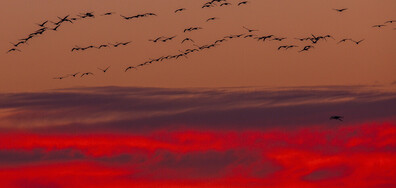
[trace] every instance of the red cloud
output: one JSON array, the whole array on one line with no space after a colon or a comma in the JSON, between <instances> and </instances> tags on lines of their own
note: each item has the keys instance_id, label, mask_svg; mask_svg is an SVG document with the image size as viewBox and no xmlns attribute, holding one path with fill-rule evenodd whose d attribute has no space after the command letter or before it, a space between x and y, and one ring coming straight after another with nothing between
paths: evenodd
<instances>
[{"instance_id":1,"label":"red cloud","mask_svg":"<svg viewBox=\"0 0 396 188\"><path fill-rule=\"evenodd\" d=\"M238 132L201 131L197 130L147 133L143 135L119 134L83 134L79 135L63 134L35 134L17 133L3 134L0 138L0 182L6 187L132 187L136 186L151 187L259 187L267 186L274 187L391 187L396 185L394 178L396 174L396 125L389 123L381 123L329 128L310 127L297 129L290 131L280 129Z\"/></svg>"}]
</instances>

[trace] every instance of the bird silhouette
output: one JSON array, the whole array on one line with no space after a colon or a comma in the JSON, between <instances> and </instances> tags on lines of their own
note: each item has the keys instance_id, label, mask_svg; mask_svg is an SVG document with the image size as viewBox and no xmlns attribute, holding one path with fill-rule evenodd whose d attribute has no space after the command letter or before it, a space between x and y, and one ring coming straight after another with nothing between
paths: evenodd
<instances>
[{"instance_id":1,"label":"bird silhouette","mask_svg":"<svg viewBox=\"0 0 396 188\"><path fill-rule=\"evenodd\" d=\"M208 19L207 18L206 22L213 21L219 19L216 17L212 17Z\"/></svg>"},{"instance_id":2,"label":"bird silhouette","mask_svg":"<svg viewBox=\"0 0 396 188\"><path fill-rule=\"evenodd\" d=\"M288 38L284 37L280 38L276 37L277 38L274 38L271 40L282 41L286 39Z\"/></svg>"},{"instance_id":3,"label":"bird silhouette","mask_svg":"<svg viewBox=\"0 0 396 188\"><path fill-rule=\"evenodd\" d=\"M345 42L349 40L353 40L349 38L345 38L345 39L340 40L337 44Z\"/></svg>"},{"instance_id":4,"label":"bird silhouette","mask_svg":"<svg viewBox=\"0 0 396 188\"><path fill-rule=\"evenodd\" d=\"M57 30L60 26L61 25L57 25L57 26L51 29L52 30L57 31Z\"/></svg>"},{"instance_id":5,"label":"bird silhouette","mask_svg":"<svg viewBox=\"0 0 396 188\"><path fill-rule=\"evenodd\" d=\"M40 24L36 24L41 27L45 27L45 24L48 23L48 20L43 22Z\"/></svg>"},{"instance_id":6,"label":"bird silhouette","mask_svg":"<svg viewBox=\"0 0 396 188\"><path fill-rule=\"evenodd\" d=\"M301 51L298 52L308 51L312 48L314 48L314 46L308 45L309 46L305 46Z\"/></svg>"},{"instance_id":7,"label":"bird silhouette","mask_svg":"<svg viewBox=\"0 0 396 188\"><path fill-rule=\"evenodd\" d=\"M338 12L343 12L349 9L347 8L344 8L340 9L332 9Z\"/></svg>"},{"instance_id":8,"label":"bird silhouette","mask_svg":"<svg viewBox=\"0 0 396 188\"><path fill-rule=\"evenodd\" d=\"M85 72L87 73L83 73L81 76L81 77L90 75L94 75L94 74L90 72Z\"/></svg>"},{"instance_id":9,"label":"bird silhouette","mask_svg":"<svg viewBox=\"0 0 396 188\"><path fill-rule=\"evenodd\" d=\"M78 73L71 74L69 75L75 77L81 72L76 72Z\"/></svg>"},{"instance_id":10,"label":"bird silhouette","mask_svg":"<svg viewBox=\"0 0 396 188\"><path fill-rule=\"evenodd\" d=\"M137 68L133 66L130 66L126 68L125 71L126 72L131 69L137 69Z\"/></svg>"},{"instance_id":11,"label":"bird silhouette","mask_svg":"<svg viewBox=\"0 0 396 188\"><path fill-rule=\"evenodd\" d=\"M245 5L250 2L248 1L241 1L243 2L239 2L237 6Z\"/></svg>"},{"instance_id":12,"label":"bird silhouette","mask_svg":"<svg viewBox=\"0 0 396 188\"><path fill-rule=\"evenodd\" d=\"M333 120L343 121L344 117L342 116L332 116L328 119Z\"/></svg>"},{"instance_id":13,"label":"bird silhouette","mask_svg":"<svg viewBox=\"0 0 396 188\"><path fill-rule=\"evenodd\" d=\"M174 13L176 13L181 12L187 10L185 8L181 8L174 11Z\"/></svg>"},{"instance_id":14,"label":"bird silhouette","mask_svg":"<svg viewBox=\"0 0 396 188\"><path fill-rule=\"evenodd\" d=\"M358 45L366 39L363 39L358 41L353 40L351 41L357 44Z\"/></svg>"},{"instance_id":15,"label":"bird silhouette","mask_svg":"<svg viewBox=\"0 0 396 188\"><path fill-rule=\"evenodd\" d=\"M378 25L371 26L374 27L379 28L384 27L387 25L380 24Z\"/></svg>"},{"instance_id":16,"label":"bird silhouette","mask_svg":"<svg viewBox=\"0 0 396 188\"><path fill-rule=\"evenodd\" d=\"M184 39L183 39L181 43L183 43L187 41L191 41L191 42L195 43L194 40L193 40L190 38L186 38Z\"/></svg>"},{"instance_id":17,"label":"bird silhouette","mask_svg":"<svg viewBox=\"0 0 396 188\"><path fill-rule=\"evenodd\" d=\"M22 51L16 48L12 48L10 49L5 53L17 52L16 51L20 52Z\"/></svg>"},{"instance_id":18,"label":"bird silhouette","mask_svg":"<svg viewBox=\"0 0 396 188\"><path fill-rule=\"evenodd\" d=\"M154 39L149 39L149 41L151 41L155 43L162 39L163 38L165 37L163 36L159 37L158 37Z\"/></svg>"},{"instance_id":19,"label":"bird silhouette","mask_svg":"<svg viewBox=\"0 0 396 188\"><path fill-rule=\"evenodd\" d=\"M62 76L60 77L56 77L52 79L54 79L61 80L67 78L67 76Z\"/></svg>"},{"instance_id":20,"label":"bird silhouette","mask_svg":"<svg viewBox=\"0 0 396 188\"><path fill-rule=\"evenodd\" d=\"M107 16L115 14L115 12L108 12L106 13L105 13L101 16Z\"/></svg>"},{"instance_id":21,"label":"bird silhouette","mask_svg":"<svg viewBox=\"0 0 396 188\"><path fill-rule=\"evenodd\" d=\"M100 70L105 73L107 72L110 67L109 65L108 67L104 69L98 68Z\"/></svg>"},{"instance_id":22,"label":"bird silhouette","mask_svg":"<svg viewBox=\"0 0 396 188\"><path fill-rule=\"evenodd\" d=\"M14 47L17 47L22 44L27 43L24 41L19 41L19 42L15 44L10 42Z\"/></svg>"},{"instance_id":23,"label":"bird silhouette","mask_svg":"<svg viewBox=\"0 0 396 188\"><path fill-rule=\"evenodd\" d=\"M226 2L221 4L220 3L220 7L224 6L228 6L232 4L227 2Z\"/></svg>"}]
</instances>

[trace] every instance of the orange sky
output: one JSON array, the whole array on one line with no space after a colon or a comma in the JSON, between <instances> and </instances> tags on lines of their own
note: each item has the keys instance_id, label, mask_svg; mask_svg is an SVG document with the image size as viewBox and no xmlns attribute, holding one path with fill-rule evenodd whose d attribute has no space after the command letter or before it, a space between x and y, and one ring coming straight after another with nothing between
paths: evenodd
<instances>
[{"instance_id":1,"label":"orange sky","mask_svg":"<svg viewBox=\"0 0 396 188\"><path fill-rule=\"evenodd\" d=\"M319 0L305 0L301 1L289 0L251 0L250 4L239 7L235 6L237 1L229 1L235 5L228 7L200 8L205 1L166 0L129 0L105 1L71 0L65 1L35 0L0 1L0 21L2 29L0 37L0 92L32 91L81 86L103 86L190 87L282 86L379 84L388 85L396 80L396 60L395 33L396 23L380 29L370 27L396 18L396 1L392 0L371 1L367 0L337 0L333 1ZM149 59L176 53L180 50L195 47L190 44L180 44L181 40L187 36L193 39L200 45L208 44L227 35L244 33L242 26L259 29L258 36L271 34L289 38L283 42L272 41L264 43L246 39L239 39L228 42L216 48L192 54L188 59L183 58L147 66L136 71L123 72L127 66L140 64ZM49 32L31 40L29 44L21 47L22 53L4 53L13 46L9 43L25 37L39 27L34 24L49 19L57 22L57 16L74 15L91 10L97 15L109 11L118 13L113 16L82 20L73 24L65 23L58 32ZM293 38L298 37L308 37L311 33L319 35L333 34L337 41L321 42L309 53L297 53L297 49L286 51L276 51L277 47L282 44L295 44L301 47L308 43L301 43ZM133 41L131 45L117 48L71 53L70 49L76 45L83 46L129 40ZM76 72L93 72L96 76L83 78L56 80L51 78ZM125 21L118 14L130 16L153 11L158 17L143 18L135 21ZM169 36L177 35L175 41L159 44L150 43L146 40L164 35ZM341 38L367 39L357 47L354 43L336 44ZM199 26L205 29L187 34L182 32L185 28ZM341 14L331 9L346 7L350 9ZM96 67L103 68L111 65L108 73L103 74ZM180 7L188 10L177 15L172 12ZM216 21L207 23L204 21L210 17L219 17Z\"/></svg>"}]
</instances>

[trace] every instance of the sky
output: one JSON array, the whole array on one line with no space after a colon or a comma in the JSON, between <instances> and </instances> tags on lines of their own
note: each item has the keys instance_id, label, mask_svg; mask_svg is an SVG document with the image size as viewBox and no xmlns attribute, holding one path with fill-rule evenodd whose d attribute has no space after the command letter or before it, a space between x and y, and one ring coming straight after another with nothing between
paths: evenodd
<instances>
[{"instance_id":1,"label":"sky","mask_svg":"<svg viewBox=\"0 0 396 188\"><path fill-rule=\"evenodd\" d=\"M296 187L395 187L396 165L396 58L395 35L396 21L379 28L372 27L396 19L396 2L392 0L332 0L251 0L245 5L237 6L238 0L227 0L232 5L201 8L207 1L165 0L107 0L87 1L16 0L12 1L0 1L0 21L2 28L0 39L0 179L2 186L11 188L36 187L62 188L73 187ZM57 31L46 31L18 47L18 51L6 53L21 39L40 28L37 24L48 20L56 23L59 17L77 18L88 11L96 16L62 23ZM180 54L188 49L195 49L221 39L240 34L244 35L218 43L214 48L200 50L176 59L153 61L163 56ZM313 44L310 40L300 41L295 38L332 35ZM70 51L74 48L110 44L110 48ZM128 20L121 18L152 12L158 15ZM148 39L174 36L172 40L154 43ZM148 61L154 62L125 72L130 65L134 67ZM296 48L277 50L281 45L296 45ZM199 31L182 32L189 27L202 27ZM255 37L275 35L265 41L258 41ZM342 120L331 120L330 116L342 116ZM128 45L112 46L117 43L129 41ZM311 50L300 52L304 47L311 45ZM348 8L340 13L333 9ZM48 22L47 27L54 28L54 23ZM250 33L242 27L257 30ZM271 39L285 37L282 42ZM187 37L194 40L181 43ZM187 10L175 13L180 7ZM81 75L89 71L94 75ZM104 17L105 12L115 13ZM205 21L212 17L217 17L212 21ZM356 45L353 41L364 40ZM340 43L341 39L352 39ZM69 74L79 73L74 77Z\"/></svg>"}]
</instances>

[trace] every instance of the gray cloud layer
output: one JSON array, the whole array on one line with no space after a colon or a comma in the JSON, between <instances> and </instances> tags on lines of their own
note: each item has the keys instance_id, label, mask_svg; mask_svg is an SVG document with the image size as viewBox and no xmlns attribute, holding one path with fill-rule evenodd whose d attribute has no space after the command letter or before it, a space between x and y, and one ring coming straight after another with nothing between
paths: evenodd
<instances>
[{"instance_id":1,"label":"gray cloud layer","mask_svg":"<svg viewBox=\"0 0 396 188\"><path fill-rule=\"evenodd\" d=\"M328 120L330 115L343 115L347 124L375 121L394 120L396 115L396 94L391 92L370 91L360 87L294 88L260 89L245 88L205 89L171 89L149 88L109 87L95 88L72 89L41 93L30 93L4 94L0 95L0 127L4 130L17 130L15 129L42 131L130 131L134 132L151 131L161 129L181 129L179 128L205 130L209 129L220 130L261 129L279 126L288 127L295 127L309 125L332 125L340 123Z\"/></svg>"}]
</instances>

